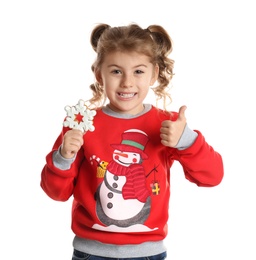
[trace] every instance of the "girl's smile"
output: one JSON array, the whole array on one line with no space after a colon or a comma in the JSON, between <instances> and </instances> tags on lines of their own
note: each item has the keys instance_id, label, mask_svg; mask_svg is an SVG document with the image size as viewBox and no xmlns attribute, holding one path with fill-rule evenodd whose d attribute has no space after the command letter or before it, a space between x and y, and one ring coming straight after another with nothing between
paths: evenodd
<instances>
[{"instance_id":1,"label":"girl's smile","mask_svg":"<svg viewBox=\"0 0 256 260\"><path fill-rule=\"evenodd\" d=\"M129 93L121 92L116 94L121 98L119 99L125 100L129 100L133 98L137 93L133 92L135 93Z\"/></svg>"}]
</instances>

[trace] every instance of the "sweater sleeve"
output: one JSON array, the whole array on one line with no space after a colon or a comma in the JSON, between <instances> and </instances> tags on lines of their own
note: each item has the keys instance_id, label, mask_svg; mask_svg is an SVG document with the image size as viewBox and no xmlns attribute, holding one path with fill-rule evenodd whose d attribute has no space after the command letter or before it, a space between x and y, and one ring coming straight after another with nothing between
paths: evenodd
<instances>
[{"instance_id":1,"label":"sweater sleeve","mask_svg":"<svg viewBox=\"0 0 256 260\"><path fill-rule=\"evenodd\" d=\"M179 161L182 166L185 176L188 180L200 186L207 187L217 186L223 179L224 171L223 163L221 155L212 148L205 140L202 134L198 131L196 131L198 135L194 143L188 148L183 150L173 149L173 153L171 157L175 160Z\"/></svg>"},{"instance_id":2,"label":"sweater sleeve","mask_svg":"<svg viewBox=\"0 0 256 260\"><path fill-rule=\"evenodd\" d=\"M62 167L57 167L56 161L55 163L54 158L62 142L63 134L60 134L55 143L53 147L51 152L46 156L46 163L43 168L41 174L41 179L40 186L48 196L54 200L61 201L67 201L73 193L76 177L78 173L80 165L82 161L83 157L82 149L78 152L73 163L66 169L60 168Z\"/></svg>"}]
</instances>

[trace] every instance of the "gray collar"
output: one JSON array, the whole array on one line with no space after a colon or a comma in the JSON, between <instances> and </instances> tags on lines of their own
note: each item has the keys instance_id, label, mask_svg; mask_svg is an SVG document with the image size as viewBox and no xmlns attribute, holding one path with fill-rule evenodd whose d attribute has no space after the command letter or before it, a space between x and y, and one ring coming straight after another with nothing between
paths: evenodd
<instances>
[{"instance_id":1,"label":"gray collar","mask_svg":"<svg viewBox=\"0 0 256 260\"><path fill-rule=\"evenodd\" d=\"M127 114L122 114L114 111L110 109L108 105L107 105L103 107L102 108L103 113L104 113L110 116L118 118L129 119L136 118L148 112L152 107L152 105L150 104L144 104L144 110L141 112L135 115Z\"/></svg>"}]
</instances>

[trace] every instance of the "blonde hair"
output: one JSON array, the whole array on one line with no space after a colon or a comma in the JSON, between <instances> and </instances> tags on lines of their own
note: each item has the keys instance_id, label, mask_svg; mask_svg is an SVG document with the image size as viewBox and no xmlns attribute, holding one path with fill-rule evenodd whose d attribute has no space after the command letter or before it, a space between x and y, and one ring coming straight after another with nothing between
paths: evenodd
<instances>
[{"instance_id":1,"label":"blonde hair","mask_svg":"<svg viewBox=\"0 0 256 260\"><path fill-rule=\"evenodd\" d=\"M167 100L172 101L170 93L168 93L168 87L173 75L173 69L174 61L168 57L172 50L172 41L169 35L163 27L159 25L150 25L147 29L142 29L138 24L131 24L127 26L112 27L107 24L99 24L92 30L90 41L93 49L97 55L95 62L91 66L93 73L97 73L99 71L104 59L105 55L111 52L118 51L134 51L150 57L150 62L154 65L159 65L159 73L156 86L152 88L158 100L162 100L164 108L166 108ZM93 97L88 101L95 106L100 106L104 104L106 97L103 89L97 81L89 86L93 93Z\"/></svg>"}]
</instances>

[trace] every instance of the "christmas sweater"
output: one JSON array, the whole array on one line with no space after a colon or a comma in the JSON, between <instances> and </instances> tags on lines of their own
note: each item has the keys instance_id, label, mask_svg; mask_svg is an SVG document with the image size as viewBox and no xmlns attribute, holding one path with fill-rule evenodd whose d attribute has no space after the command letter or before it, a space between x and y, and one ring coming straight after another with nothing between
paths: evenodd
<instances>
[{"instance_id":1,"label":"christmas sweater","mask_svg":"<svg viewBox=\"0 0 256 260\"><path fill-rule=\"evenodd\" d=\"M46 157L46 163L41 174L41 187L51 199L61 201L66 201L73 195L72 218L72 229L77 237L88 240L94 240L104 243L117 245L138 244L149 241L162 241L167 235L168 212L170 195L170 170L173 163L177 161L181 164L186 179L199 186L210 187L218 185L223 177L223 164L221 155L208 144L200 131L196 130L197 136L192 145L185 149L170 148L161 144L160 131L162 120L176 120L178 115L175 111L170 114L152 106L146 113L130 118L122 118L104 113L102 109L98 109L93 121L95 129L84 134L84 144L74 158L71 163L57 165L54 161L54 157L62 143L63 136L70 128L64 127L53 146L52 150Z\"/></svg>"}]
</instances>

